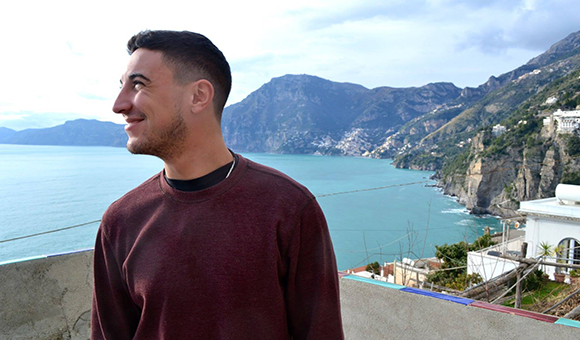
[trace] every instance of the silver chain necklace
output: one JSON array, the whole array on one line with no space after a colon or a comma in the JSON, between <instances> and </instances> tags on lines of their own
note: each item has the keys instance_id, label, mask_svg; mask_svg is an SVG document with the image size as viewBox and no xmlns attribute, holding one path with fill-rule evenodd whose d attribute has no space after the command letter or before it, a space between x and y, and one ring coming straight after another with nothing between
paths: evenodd
<instances>
[{"instance_id":1,"label":"silver chain necklace","mask_svg":"<svg viewBox=\"0 0 580 340\"><path fill-rule=\"evenodd\" d=\"M236 162L235 156L232 163L232 165L224 179L227 179L233 170Z\"/></svg>"}]
</instances>

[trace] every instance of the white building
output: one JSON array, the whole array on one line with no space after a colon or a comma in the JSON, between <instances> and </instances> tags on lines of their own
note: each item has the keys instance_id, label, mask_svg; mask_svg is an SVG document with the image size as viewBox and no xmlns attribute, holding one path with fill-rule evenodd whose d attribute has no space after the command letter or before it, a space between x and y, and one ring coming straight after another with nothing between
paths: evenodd
<instances>
[{"instance_id":1,"label":"white building","mask_svg":"<svg viewBox=\"0 0 580 340\"><path fill-rule=\"evenodd\" d=\"M520 254L521 245L524 241L524 237L520 237L510 240L504 242L478 251L468 252L467 271L467 275L475 274L479 274L483 281L488 281L504 273L512 270L518 267L519 263L517 261L504 258L498 256L508 255L519 256Z\"/></svg>"},{"instance_id":2,"label":"white building","mask_svg":"<svg viewBox=\"0 0 580 340\"><path fill-rule=\"evenodd\" d=\"M545 104L549 105L554 104L557 102L558 98L554 96L550 97L545 101Z\"/></svg>"},{"instance_id":3,"label":"white building","mask_svg":"<svg viewBox=\"0 0 580 340\"><path fill-rule=\"evenodd\" d=\"M499 136L504 133L506 132L506 127L499 124L498 124L492 127L492 135L495 137Z\"/></svg>"},{"instance_id":4,"label":"white building","mask_svg":"<svg viewBox=\"0 0 580 340\"><path fill-rule=\"evenodd\" d=\"M521 202L519 211L527 215L527 221L525 241L528 243L528 250L527 257L538 257L541 251L539 245L542 243L546 243L555 247L559 247L562 251L555 260L562 263L580 264L580 186L559 184L556 190L556 197L524 202ZM555 267L546 267L546 272L551 275L555 272ZM568 272L565 269L560 272Z\"/></svg>"},{"instance_id":5,"label":"white building","mask_svg":"<svg viewBox=\"0 0 580 340\"><path fill-rule=\"evenodd\" d=\"M543 243L551 245L554 250L557 246L561 251L559 256L547 257L546 261L574 264L580 264L580 186L559 184L556 190L556 197L523 202L521 202L519 212L525 215L527 219L524 238L518 238L475 252L468 252L468 274L478 273L485 281L518 267L518 261L502 258L509 255L518 256L520 251L523 240L528 244L526 257L537 258L542 254L539 245ZM551 266L540 267L553 278L556 268ZM569 272L565 267L557 270L562 273Z\"/></svg>"},{"instance_id":6,"label":"white building","mask_svg":"<svg viewBox=\"0 0 580 340\"><path fill-rule=\"evenodd\" d=\"M580 110L566 111L559 110L553 114L553 120L557 122L557 132L562 133L569 133L573 132L580 127Z\"/></svg>"}]
</instances>

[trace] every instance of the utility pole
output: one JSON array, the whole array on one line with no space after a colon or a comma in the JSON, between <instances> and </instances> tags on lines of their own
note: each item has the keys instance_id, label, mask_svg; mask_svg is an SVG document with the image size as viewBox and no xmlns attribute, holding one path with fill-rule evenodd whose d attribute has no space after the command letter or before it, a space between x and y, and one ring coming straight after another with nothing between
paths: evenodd
<instances>
[{"instance_id":1,"label":"utility pole","mask_svg":"<svg viewBox=\"0 0 580 340\"><path fill-rule=\"evenodd\" d=\"M516 268L516 278L517 282L516 287L516 294L515 299L514 308L520 309L521 308L522 294L522 289L521 274L520 270L517 270Z\"/></svg>"},{"instance_id":2,"label":"utility pole","mask_svg":"<svg viewBox=\"0 0 580 340\"><path fill-rule=\"evenodd\" d=\"M519 309L520 307L521 309L522 295L522 289L521 272L523 271L517 270L516 273L517 282L516 289L516 293L514 307ZM525 258L527 252L527 248L528 244L524 241L521 246L520 255L521 258ZM521 261L520 264L521 266Z\"/></svg>"}]
</instances>

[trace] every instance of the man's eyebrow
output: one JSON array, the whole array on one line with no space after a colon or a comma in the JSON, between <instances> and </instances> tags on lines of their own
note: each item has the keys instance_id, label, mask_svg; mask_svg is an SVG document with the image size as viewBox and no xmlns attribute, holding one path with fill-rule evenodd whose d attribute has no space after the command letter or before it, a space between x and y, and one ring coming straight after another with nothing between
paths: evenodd
<instances>
[{"instance_id":1,"label":"man's eyebrow","mask_svg":"<svg viewBox=\"0 0 580 340\"><path fill-rule=\"evenodd\" d=\"M151 82L151 80L142 74L140 73L133 73L128 76L128 77L131 81L132 80L139 77L140 78L142 78L146 80L147 81Z\"/></svg>"},{"instance_id":2,"label":"man's eyebrow","mask_svg":"<svg viewBox=\"0 0 580 340\"><path fill-rule=\"evenodd\" d=\"M147 81L150 82L152 81L141 73L133 73L128 76L129 80L132 80L136 78L142 78ZM120 82L121 86L123 84L123 80L121 79L120 78Z\"/></svg>"}]
</instances>

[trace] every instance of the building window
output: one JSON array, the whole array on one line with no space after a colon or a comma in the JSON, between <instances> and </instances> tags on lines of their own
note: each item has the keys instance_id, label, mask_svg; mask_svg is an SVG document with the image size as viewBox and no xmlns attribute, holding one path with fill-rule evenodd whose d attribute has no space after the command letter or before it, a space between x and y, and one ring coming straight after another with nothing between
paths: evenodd
<instances>
[{"instance_id":1,"label":"building window","mask_svg":"<svg viewBox=\"0 0 580 340\"><path fill-rule=\"evenodd\" d=\"M580 241L574 238L566 238L559 242L557 249L561 251L558 257L558 262L563 263L580 265ZM570 270L570 267L565 269Z\"/></svg>"}]
</instances>

